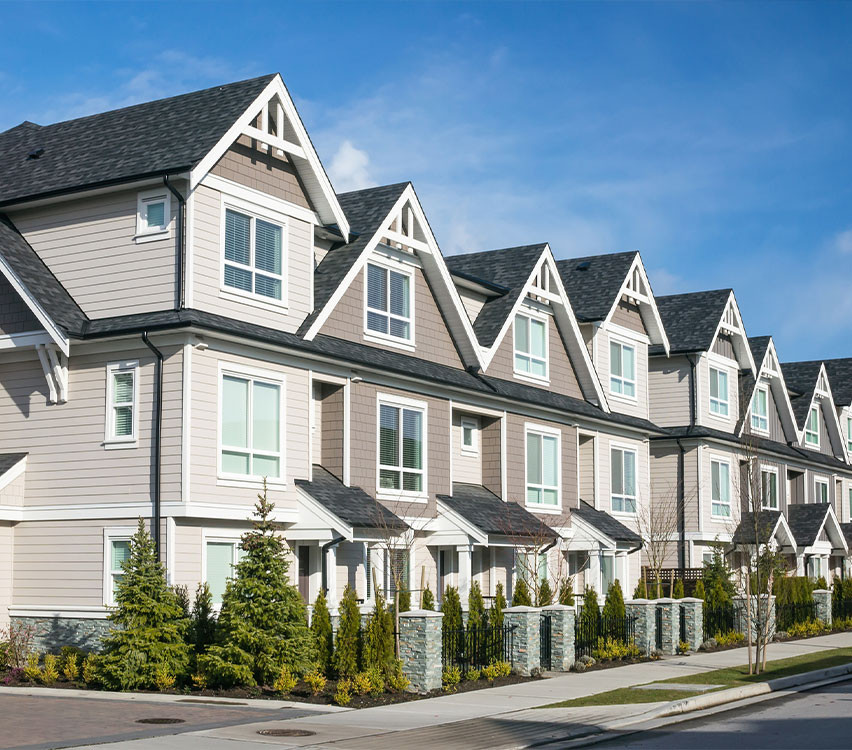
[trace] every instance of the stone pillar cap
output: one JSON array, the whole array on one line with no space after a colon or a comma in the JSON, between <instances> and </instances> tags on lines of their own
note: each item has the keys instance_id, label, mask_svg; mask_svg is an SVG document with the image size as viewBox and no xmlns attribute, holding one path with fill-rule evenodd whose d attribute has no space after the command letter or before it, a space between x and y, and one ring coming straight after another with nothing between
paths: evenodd
<instances>
[{"instance_id":1,"label":"stone pillar cap","mask_svg":"<svg viewBox=\"0 0 852 750\"><path fill-rule=\"evenodd\" d=\"M625 604L647 604L651 603L651 600L644 598L634 599L625 601Z\"/></svg>"},{"instance_id":2,"label":"stone pillar cap","mask_svg":"<svg viewBox=\"0 0 852 750\"><path fill-rule=\"evenodd\" d=\"M503 610L504 614L507 613L516 613L537 612L540 610L537 608L525 605L519 605L517 606L509 607Z\"/></svg>"},{"instance_id":3,"label":"stone pillar cap","mask_svg":"<svg viewBox=\"0 0 852 750\"><path fill-rule=\"evenodd\" d=\"M704 600L700 598L692 597L685 597L681 599L678 601L685 602L704 602Z\"/></svg>"},{"instance_id":4,"label":"stone pillar cap","mask_svg":"<svg viewBox=\"0 0 852 750\"><path fill-rule=\"evenodd\" d=\"M561 611L572 611L576 608L571 605L565 605L557 603L555 604L548 605L542 608L542 611L546 610Z\"/></svg>"},{"instance_id":5,"label":"stone pillar cap","mask_svg":"<svg viewBox=\"0 0 852 750\"><path fill-rule=\"evenodd\" d=\"M654 601L659 604L661 603L666 604L673 603L678 601L680 601L675 599L667 597L663 597Z\"/></svg>"},{"instance_id":6,"label":"stone pillar cap","mask_svg":"<svg viewBox=\"0 0 852 750\"><path fill-rule=\"evenodd\" d=\"M826 589L816 589L811 593L818 594L816 593L823 594L831 594L832 592Z\"/></svg>"},{"instance_id":7,"label":"stone pillar cap","mask_svg":"<svg viewBox=\"0 0 852 750\"><path fill-rule=\"evenodd\" d=\"M431 617L444 617L443 613L430 610L417 609L415 610L411 610L399 613L399 618L411 618L418 617L422 618Z\"/></svg>"}]
</instances>

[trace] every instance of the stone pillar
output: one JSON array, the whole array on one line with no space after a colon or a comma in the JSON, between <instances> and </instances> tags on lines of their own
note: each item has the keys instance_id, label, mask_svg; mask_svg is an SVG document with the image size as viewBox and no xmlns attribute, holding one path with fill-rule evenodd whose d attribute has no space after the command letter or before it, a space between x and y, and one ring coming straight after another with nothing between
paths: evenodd
<instances>
[{"instance_id":1,"label":"stone pillar","mask_svg":"<svg viewBox=\"0 0 852 750\"><path fill-rule=\"evenodd\" d=\"M575 648L574 644L575 632L575 611L574 607L559 604L555 604L543 608L541 612L542 616L547 615L551 616L551 671L569 671L575 662Z\"/></svg>"},{"instance_id":2,"label":"stone pillar","mask_svg":"<svg viewBox=\"0 0 852 750\"><path fill-rule=\"evenodd\" d=\"M517 606L504 609L504 625L514 626L512 655L514 670L520 674L528 676L535 670L540 669L540 610L534 607L522 606Z\"/></svg>"},{"instance_id":3,"label":"stone pillar","mask_svg":"<svg viewBox=\"0 0 852 750\"><path fill-rule=\"evenodd\" d=\"M635 618L634 629L634 638L637 646L646 656L656 649L656 623L654 602L647 599L637 599L625 602L626 616Z\"/></svg>"},{"instance_id":4,"label":"stone pillar","mask_svg":"<svg viewBox=\"0 0 852 750\"><path fill-rule=\"evenodd\" d=\"M735 627L748 637L748 618L746 602L746 596L736 596L733 600L735 615ZM760 597L752 594L751 599L752 633L752 638L756 638L759 629L758 614L758 609L763 610L767 606L766 597ZM776 624L775 596L770 596L768 602L768 616L769 620L768 639L770 640L775 636Z\"/></svg>"},{"instance_id":5,"label":"stone pillar","mask_svg":"<svg viewBox=\"0 0 852 750\"><path fill-rule=\"evenodd\" d=\"M676 654L679 641L679 622L680 608L677 600L670 598L663 598L656 600L656 608L662 610L662 618L661 622L662 628L661 650L663 654L672 655Z\"/></svg>"},{"instance_id":6,"label":"stone pillar","mask_svg":"<svg viewBox=\"0 0 852 750\"><path fill-rule=\"evenodd\" d=\"M685 615L686 635L684 639L689 645L690 650L697 651L704 641L703 620L703 607L704 603L702 599L687 597L679 600L680 606Z\"/></svg>"},{"instance_id":7,"label":"stone pillar","mask_svg":"<svg viewBox=\"0 0 852 750\"><path fill-rule=\"evenodd\" d=\"M400 654L403 672L411 683L409 688L412 692L425 693L442 688L442 623L443 613L419 609L400 613Z\"/></svg>"},{"instance_id":8,"label":"stone pillar","mask_svg":"<svg viewBox=\"0 0 852 750\"><path fill-rule=\"evenodd\" d=\"M813 590L813 598L816 604L816 615L827 627L831 627L833 618L832 605L832 593L827 590Z\"/></svg>"}]
</instances>

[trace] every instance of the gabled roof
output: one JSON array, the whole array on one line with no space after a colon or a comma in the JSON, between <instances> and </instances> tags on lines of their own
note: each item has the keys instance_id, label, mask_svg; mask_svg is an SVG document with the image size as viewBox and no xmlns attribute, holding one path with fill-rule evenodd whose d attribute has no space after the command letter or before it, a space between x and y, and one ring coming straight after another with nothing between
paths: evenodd
<instances>
[{"instance_id":1,"label":"gabled roof","mask_svg":"<svg viewBox=\"0 0 852 750\"><path fill-rule=\"evenodd\" d=\"M747 420L751 419L752 400L757 383L766 370L767 356L773 362L779 364L778 369L772 369L779 374L772 376L770 390L787 438L792 442L798 442L800 438L799 429L784 376L781 370L774 342L771 336L761 336L757 337L749 337L748 341L756 367L756 374L747 369L739 372L740 392L747 407L741 411L738 423L737 434L742 436Z\"/></svg>"},{"instance_id":2,"label":"gabled roof","mask_svg":"<svg viewBox=\"0 0 852 750\"><path fill-rule=\"evenodd\" d=\"M796 384L790 381L790 386L803 391L807 389L808 383L815 383L819 370L820 365L824 365L830 382L832 392L836 406L841 407L852 405L852 358L839 358L827 360L795 362L782 365L785 369L785 376L788 368L796 379Z\"/></svg>"},{"instance_id":3,"label":"gabled roof","mask_svg":"<svg viewBox=\"0 0 852 750\"><path fill-rule=\"evenodd\" d=\"M322 466L314 464L312 480L295 479L294 483L334 515L351 527L402 531L408 527L406 523L359 487L348 487Z\"/></svg>"},{"instance_id":4,"label":"gabled roof","mask_svg":"<svg viewBox=\"0 0 852 750\"><path fill-rule=\"evenodd\" d=\"M276 76L267 75L256 78L45 126L24 123L0 134L0 205L106 184L188 170L197 165L227 132L234 122ZM39 149L44 149L37 159L27 157Z\"/></svg>"},{"instance_id":5,"label":"gabled roof","mask_svg":"<svg viewBox=\"0 0 852 750\"><path fill-rule=\"evenodd\" d=\"M778 510L762 510L756 513L748 511L742 512L740 521L736 528L731 541L733 545L745 545L766 544L778 535L779 527L784 524L784 515ZM795 546L795 542L790 538L790 546ZM788 527L785 536L790 536Z\"/></svg>"},{"instance_id":6,"label":"gabled roof","mask_svg":"<svg viewBox=\"0 0 852 750\"><path fill-rule=\"evenodd\" d=\"M558 260L556 264L573 308L580 321L597 321L606 319L630 269L637 255L635 251Z\"/></svg>"},{"instance_id":7,"label":"gabled roof","mask_svg":"<svg viewBox=\"0 0 852 750\"><path fill-rule=\"evenodd\" d=\"M852 550L852 523L842 523L840 527L848 547Z\"/></svg>"},{"instance_id":8,"label":"gabled roof","mask_svg":"<svg viewBox=\"0 0 852 750\"><path fill-rule=\"evenodd\" d=\"M811 407L818 401L828 435L830 447L846 458L848 454L845 437L834 405L835 401L829 376L823 362L819 361L780 364L789 390L799 395L791 398L792 408L796 417L799 429L803 434Z\"/></svg>"},{"instance_id":9,"label":"gabled roof","mask_svg":"<svg viewBox=\"0 0 852 750\"><path fill-rule=\"evenodd\" d=\"M453 483L453 496L439 495L438 500L478 529L488 535L506 536L521 539L552 540L558 538L556 532L541 521L535 516L515 502L505 502L481 485L464 483Z\"/></svg>"},{"instance_id":10,"label":"gabled roof","mask_svg":"<svg viewBox=\"0 0 852 750\"><path fill-rule=\"evenodd\" d=\"M451 273L463 274L467 278L497 285L505 289L504 293L490 297L484 304L473 325L479 343L485 347L491 347L503 328L505 321L512 311L536 265L547 248L547 243L534 244L467 254L449 256L444 258Z\"/></svg>"},{"instance_id":11,"label":"gabled roof","mask_svg":"<svg viewBox=\"0 0 852 750\"><path fill-rule=\"evenodd\" d=\"M702 352L710 350L721 318L731 294L731 288L682 294L662 296L655 298L669 340L672 353Z\"/></svg>"},{"instance_id":12,"label":"gabled roof","mask_svg":"<svg viewBox=\"0 0 852 750\"><path fill-rule=\"evenodd\" d=\"M795 504L788 506L787 513L789 525L799 547L805 547L813 545L818 539L820 532L829 516L833 514L830 504L814 503L807 504Z\"/></svg>"},{"instance_id":13,"label":"gabled roof","mask_svg":"<svg viewBox=\"0 0 852 750\"><path fill-rule=\"evenodd\" d=\"M642 541L641 536L602 510L598 510L586 502L581 500L578 507L571 509L572 518L576 516L593 527L613 541L631 544L641 545Z\"/></svg>"}]
</instances>

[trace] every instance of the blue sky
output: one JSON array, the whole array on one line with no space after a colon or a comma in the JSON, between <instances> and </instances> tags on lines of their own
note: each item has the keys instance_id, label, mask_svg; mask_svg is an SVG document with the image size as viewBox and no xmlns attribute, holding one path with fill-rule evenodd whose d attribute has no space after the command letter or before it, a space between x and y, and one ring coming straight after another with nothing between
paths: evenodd
<instances>
[{"instance_id":1,"label":"blue sky","mask_svg":"<svg viewBox=\"0 0 852 750\"><path fill-rule=\"evenodd\" d=\"M274 71L282 73L338 191L412 179L445 254L548 240L558 258L638 248L643 254L656 294L734 286L750 335L774 334L782 360L852 356L852 53L852 4L784 3L381 3L3 3L4 41L0 51L0 129L27 119L46 123Z\"/></svg>"}]
</instances>

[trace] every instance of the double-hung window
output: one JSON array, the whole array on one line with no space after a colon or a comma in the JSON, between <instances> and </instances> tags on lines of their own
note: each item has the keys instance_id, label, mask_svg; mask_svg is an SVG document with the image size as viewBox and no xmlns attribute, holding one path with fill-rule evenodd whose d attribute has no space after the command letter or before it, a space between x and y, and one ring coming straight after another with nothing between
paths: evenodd
<instances>
[{"instance_id":1,"label":"double-hung window","mask_svg":"<svg viewBox=\"0 0 852 750\"><path fill-rule=\"evenodd\" d=\"M123 581L124 577L124 570L123 566L130 558L131 543L129 538L110 538L108 545L108 599L107 603L111 605L115 604L115 597L119 583Z\"/></svg>"},{"instance_id":2,"label":"double-hung window","mask_svg":"<svg viewBox=\"0 0 852 750\"><path fill-rule=\"evenodd\" d=\"M137 439L138 411L138 379L139 365L137 361L110 363L107 367L107 418L105 444L133 443Z\"/></svg>"},{"instance_id":3,"label":"double-hung window","mask_svg":"<svg viewBox=\"0 0 852 750\"><path fill-rule=\"evenodd\" d=\"M560 435L527 427L526 436L526 504L550 507L557 507L560 502L560 462L559 458L560 446Z\"/></svg>"},{"instance_id":4,"label":"double-hung window","mask_svg":"<svg viewBox=\"0 0 852 750\"><path fill-rule=\"evenodd\" d=\"M778 474L775 470L761 469L761 506L763 509L778 510Z\"/></svg>"},{"instance_id":5,"label":"double-hung window","mask_svg":"<svg viewBox=\"0 0 852 750\"><path fill-rule=\"evenodd\" d=\"M281 430L282 420L282 382L237 373L223 372L221 378L220 474L228 478L281 480L283 467Z\"/></svg>"},{"instance_id":6,"label":"double-hung window","mask_svg":"<svg viewBox=\"0 0 852 750\"><path fill-rule=\"evenodd\" d=\"M468 453L473 454L477 453L477 439L478 423L475 419L467 418L462 418L460 422L461 434L461 449L463 453Z\"/></svg>"},{"instance_id":7,"label":"double-hung window","mask_svg":"<svg viewBox=\"0 0 852 750\"><path fill-rule=\"evenodd\" d=\"M630 513L636 513L636 477L637 455L635 451L618 448L611 448L611 504L613 512Z\"/></svg>"},{"instance_id":8,"label":"double-hung window","mask_svg":"<svg viewBox=\"0 0 852 750\"><path fill-rule=\"evenodd\" d=\"M521 314L515 316L514 327L514 368L515 372L539 378L547 378L548 374L547 354L548 334L547 321Z\"/></svg>"},{"instance_id":9,"label":"double-hung window","mask_svg":"<svg viewBox=\"0 0 852 750\"><path fill-rule=\"evenodd\" d=\"M636 398L636 375L635 370L636 352L635 347L615 341L610 341L610 390L612 394L621 395L631 398Z\"/></svg>"},{"instance_id":10,"label":"double-hung window","mask_svg":"<svg viewBox=\"0 0 852 750\"><path fill-rule=\"evenodd\" d=\"M827 480L819 479L815 479L815 502L825 504L829 503L829 484Z\"/></svg>"},{"instance_id":11,"label":"double-hung window","mask_svg":"<svg viewBox=\"0 0 852 750\"><path fill-rule=\"evenodd\" d=\"M730 464L722 461L711 460L711 512L713 516L728 518L731 516L731 487Z\"/></svg>"},{"instance_id":12,"label":"double-hung window","mask_svg":"<svg viewBox=\"0 0 852 750\"><path fill-rule=\"evenodd\" d=\"M214 605L221 605L228 580L234 578L234 570L236 565L243 556L242 546L235 540L208 540L205 544L206 563L205 570L205 580L210 590Z\"/></svg>"},{"instance_id":13,"label":"double-hung window","mask_svg":"<svg viewBox=\"0 0 852 750\"><path fill-rule=\"evenodd\" d=\"M367 332L404 341L411 341L412 337L411 295L412 289L412 278L410 274L397 271L370 263L367 268L366 326Z\"/></svg>"},{"instance_id":14,"label":"double-hung window","mask_svg":"<svg viewBox=\"0 0 852 750\"><path fill-rule=\"evenodd\" d=\"M424 410L420 408L413 408L386 403L379 403L379 490L387 490L405 493L421 494L425 491L424 472Z\"/></svg>"},{"instance_id":15,"label":"double-hung window","mask_svg":"<svg viewBox=\"0 0 852 750\"><path fill-rule=\"evenodd\" d=\"M805 443L818 448L820 444L819 423L819 415L817 406L812 406L809 412L805 428Z\"/></svg>"},{"instance_id":16,"label":"double-hung window","mask_svg":"<svg viewBox=\"0 0 852 750\"><path fill-rule=\"evenodd\" d=\"M283 256L284 228L280 225L229 208L225 210L223 281L224 288L263 299L279 302L283 301Z\"/></svg>"},{"instance_id":17,"label":"double-hung window","mask_svg":"<svg viewBox=\"0 0 852 750\"><path fill-rule=\"evenodd\" d=\"M709 367L710 385L710 410L711 414L727 417L729 413L728 382L728 372L714 367Z\"/></svg>"},{"instance_id":18,"label":"double-hung window","mask_svg":"<svg viewBox=\"0 0 852 750\"><path fill-rule=\"evenodd\" d=\"M754 393L751 406L751 424L752 428L755 432L768 433L768 389L764 386L758 386Z\"/></svg>"},{"instance_id":19,"label":"double-hung window","mask_svg":"<svg viewBox=\"0 0 852 750\"><path fill-rule=\"evenodd\" d=\"M137 205L137 218L136 237L137 241L144 241L157 238L150 235L163 235L168 229L170 218L170 203L169 192L162 190L139 193Z\"/></svg>"}]
</instances>

